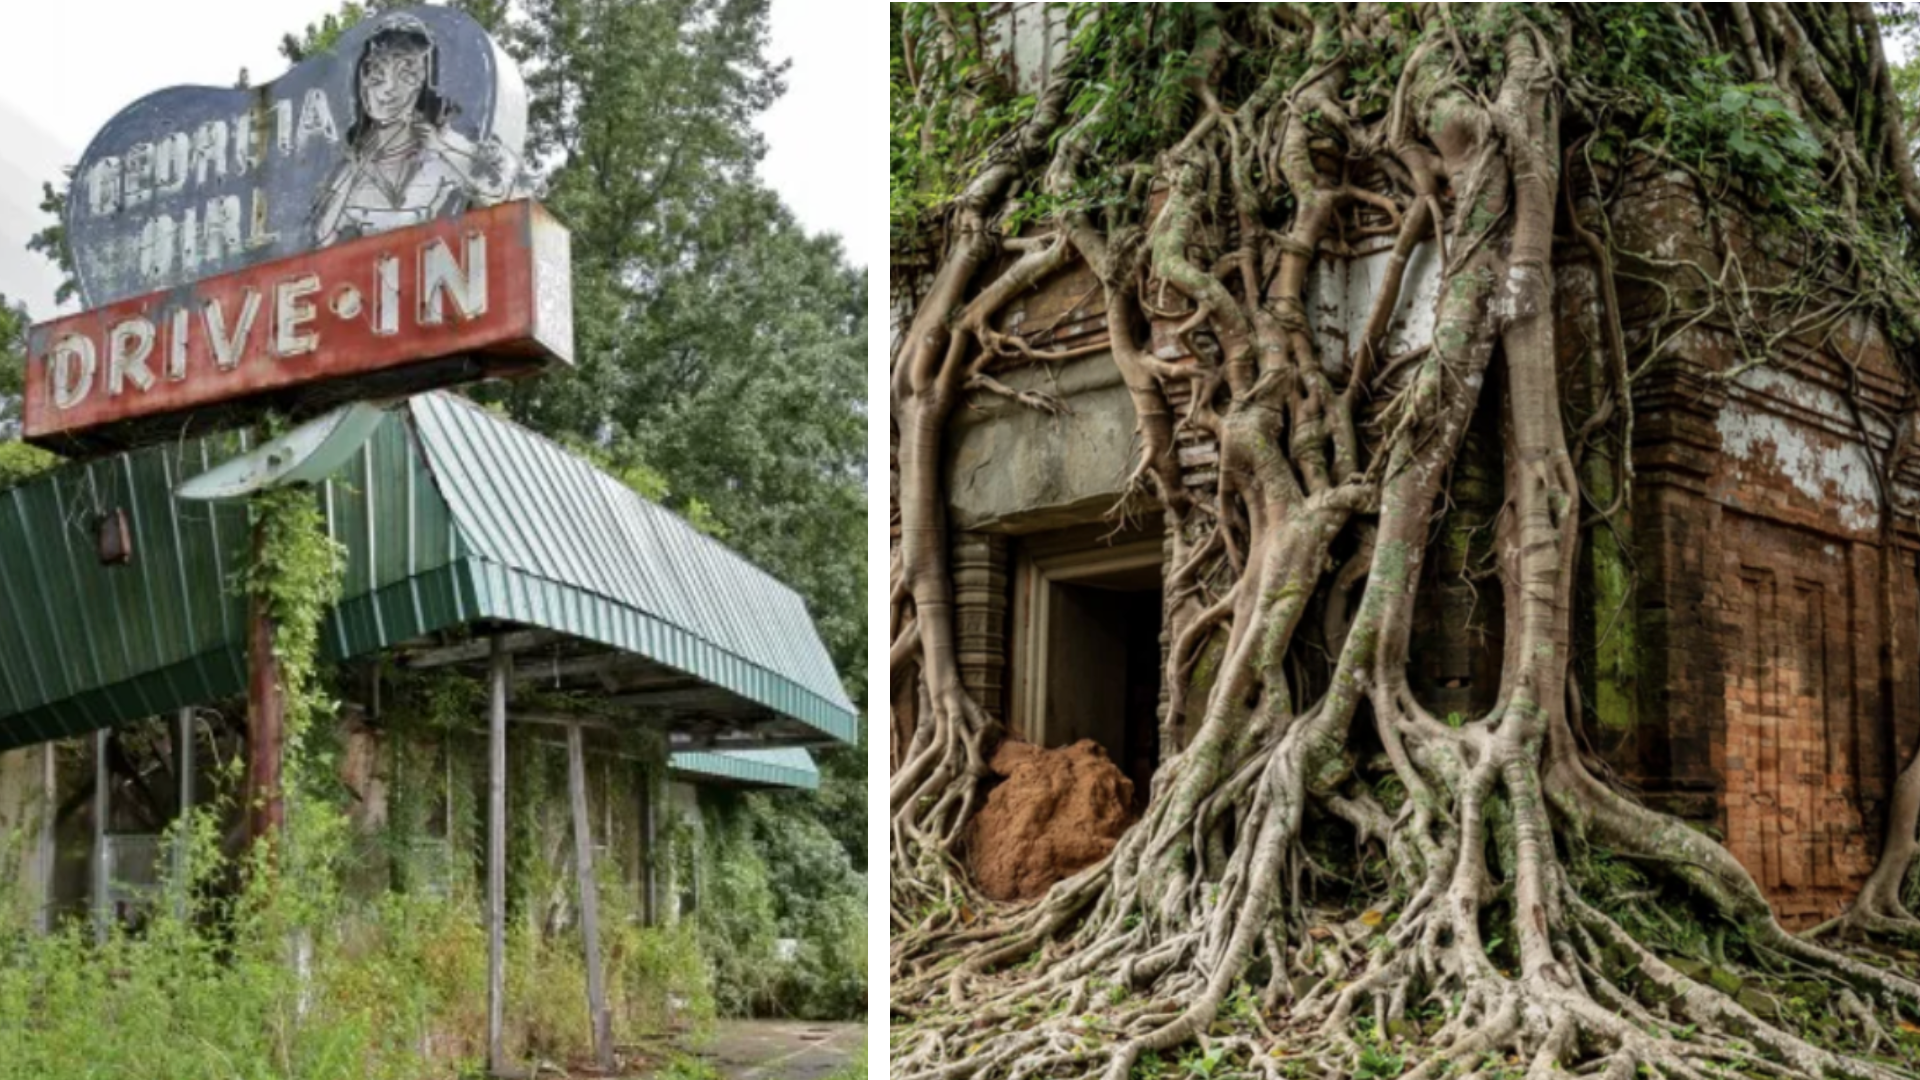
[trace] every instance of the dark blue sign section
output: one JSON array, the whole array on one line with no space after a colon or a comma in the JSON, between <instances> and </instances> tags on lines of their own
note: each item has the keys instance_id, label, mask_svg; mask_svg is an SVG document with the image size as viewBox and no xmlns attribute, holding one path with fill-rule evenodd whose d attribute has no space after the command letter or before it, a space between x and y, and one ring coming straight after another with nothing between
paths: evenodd
<instances>
[{"instance_id":1,"label":"dark blue sign section","mask_svg":"<svg viewBox=\"0 0 1920 1080\"><path fill-rule=\"evenodd\" d=\"M333 51L310 58L271 83L246 90L180 86L147 96L115 116L90 144L73 178L65 220L85 306L96 307L322 248L339 241L414 225L522 195L526 102L523 84L510 59L472 18L448 8L419 7L374 15L342 34Z\"/></svg>"}]
</instances>

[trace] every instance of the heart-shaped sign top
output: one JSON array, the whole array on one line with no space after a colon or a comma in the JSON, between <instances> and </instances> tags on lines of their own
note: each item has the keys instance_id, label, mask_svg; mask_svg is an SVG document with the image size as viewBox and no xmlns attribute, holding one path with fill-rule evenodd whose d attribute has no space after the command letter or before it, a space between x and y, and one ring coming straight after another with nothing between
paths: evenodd
<instances>
[{"instance_id":1,"label":"heart-shaped sign top","mask_svg":"<svg viewBox=\"0 0 1920 1080\"><path fill-rule=\"evenodd\" d=\"M311 57L271 83L246 89L177 87L144 97L117 114L92 141L75 172L66 213L67 236L85 305L92 308L322 248L338 241L399 228L525 195L526 89L512 60L472 18L450 8L425 6L373 15L343 33L332 51Z\"/></svg>"}]
</instances>

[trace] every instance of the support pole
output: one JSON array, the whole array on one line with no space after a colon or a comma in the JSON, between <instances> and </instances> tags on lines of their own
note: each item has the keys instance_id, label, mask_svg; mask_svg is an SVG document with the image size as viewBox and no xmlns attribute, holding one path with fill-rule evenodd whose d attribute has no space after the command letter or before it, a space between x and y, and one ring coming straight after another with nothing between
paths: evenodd
<instances>
[{"instance_id":1,"label":"support pole","mask_svg":"<svg viewBox=\"0 0 1920 1080\"><path fill-rule=\"evenodd\" d=\"M285 818L284 793L282 789L282 753L284 741L284 697L278 661L274 651L274 628L264 597L250 596L248 614L248 761L246 795L247 833L251 844L282 828ZM256 524L253 540L256 560L260 557L264 534Z\"/></svg>"},{"instance_id":2,"label":"support pole","mask_svg":"<svg viewBox=\"0 0 1920 1080\"><path fill-rule=\"evenodd\" d=\"M610 1071L614 1068L610 1016L607 1004L598 933L597 883L593 871L593 857L587 797L582 731L577 724L567 727L570 794L582 932L587 972L588 998L596 1059L601 1069Z\"/></svg>"},{"instance_id":3,"label":"support pole","mask_svg":"<svg viewBox=\"0 0 1920 1080\"><path fill-rule=\"evenodd\" d=\"M186 911L188 856L190 841L188 820L193 806L195 761L194 724L194 708L187 707L180 710L177 717L178 745L176 764L179 774L178 811L176 822L173 856L174 901L176 918L185 918Z\"/></svg>"},{"instance_id":4,"label":"support pole","mask_svg":"<svg viewBox=\"0 0 1920 1080\"><path fill-rule=\"evenodd\" d=\"M93 813L93 842L91 854L92 898L92 912L96 942L104 942L108 934L110 913L109 876L107 861L108 817L111 809L110 790L110 773L107 760L110 730L103 728L96 732L94 740L95 787Z\"/></svg>"},{"instance_id":5,"label":"support pole","mask_svg":"<svg viewBox=\"0 0 1920 1080\"><path fill-rule=\"evenodd\" d=\"M49 741L43 745L42 768L42 802L37 857L39 885L39 906L37 924L41 933L51 933L53 926L53 883L55 864L55 830L58 808L56 743Z\"/></svg>"},{"instance_id":6,"label":"support pole","mask_svg":"<svg viewBox=\"0 0 1920 1080\"><path fill-rule=\"evenodd\" d=\"M490 680L486 926L488 938L488 1004L487 1037L489 1072L495 1076L507 1075L503 1038L504 1014L504 958L506 827L506 721L510 660L502 638L495 634L490 643Z\"/></svg>"},{"instance_id":7,"label":"support pole","mask_svg":"<svg viewBox=\"0 0 1920 1080\"><path fill-rule=\"evenodd\" d=\"M643 769L641 775L641 814L643 841L642 867L643 879L643 918L645 926L656 927L661 925L658 897L657 818L657 806L656 777L651 769Z\"/></svg>"}]
</instances>

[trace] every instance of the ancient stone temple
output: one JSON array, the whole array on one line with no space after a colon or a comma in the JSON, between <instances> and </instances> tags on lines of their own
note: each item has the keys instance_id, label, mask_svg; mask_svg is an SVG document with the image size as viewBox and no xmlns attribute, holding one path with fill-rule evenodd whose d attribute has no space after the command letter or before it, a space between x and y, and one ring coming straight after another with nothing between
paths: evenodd
<instances>
[{"instance_id":1,"label":"ancient stone temple","mask_svg":"<svg viewBox=\"0 0 1920 1080\"><path fill-rule=\"evenodd\" d=\"M1911 453L1914 391L1879 332L1841 296L1822 294L1787 243L1745 219L1710 219L1684 179L1651 164L1591 179L1621 192L1605 224L1616 256L1617 310L1632 377L1631 471L1597 447L1579 464L1594 505L1578 567L1589 613L1575 631L1580 727L1592 755L1621 786L1722 836L1793 927L1837 912L1874 866L1891 779L1920 741L1920 606L1916 598L1920 473ZM1060 416L981 394L952 421L946 474L963 675L972 694L1015 738L1053 748L1091 738L1128 779L1143 805L1162 746L1165 539L1158 509L1123 490L1137 459L1132 400L1106 353L1102 289L1082 267L1016 303L999 326L1036 350L1073 351L1079 358L1058 365L1011 359L989 372L1010 388L1057 396L1068 408ZM1428 558L1414 656L1415 689L1434 714L1472 716L1495 701L1501 676L1502 596L1491 571L1493 523L1503 504L1498 406L1483 406L1454 475ZM1610 317L1593 254L1559 222L1556 340L1570 397L1594 402L1612 375L1605 343ZM1392 238L1375 235L1321 253L1308 314L1325 363L1336 364L1364 323ZM1410 266L1386 354L1407 356L1432 340L1438 254L1423 250ZM1758 327L1687 316L1704 284L1731 272L1772 296ZM1214 450L1188 433L1178 447L1184 483L1201 493L1214 482ZM1181 361L1187 348L1160 319L1151 345L1162 359ZM910 304L910 263L896 262L896 303Z\"/></svg>"}]
</instances>

